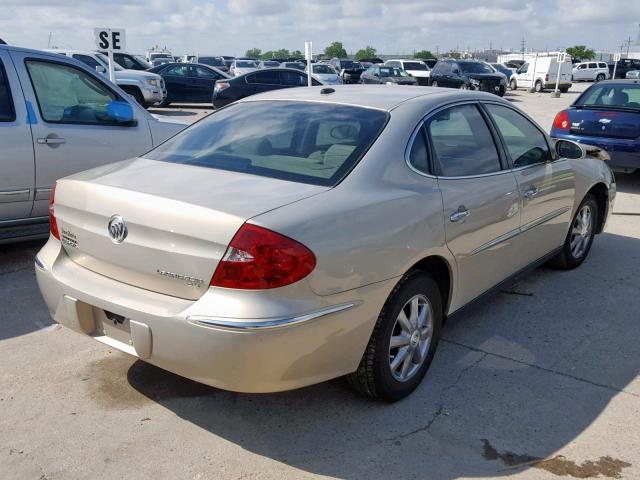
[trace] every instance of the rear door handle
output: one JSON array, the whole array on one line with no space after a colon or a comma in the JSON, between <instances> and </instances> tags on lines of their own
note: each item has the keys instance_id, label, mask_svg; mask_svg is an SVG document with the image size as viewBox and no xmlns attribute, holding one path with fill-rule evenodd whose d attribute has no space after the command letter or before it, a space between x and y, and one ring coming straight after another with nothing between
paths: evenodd
<instances>
[{"instance_id":1,"label":"rear door handle","mask_svg":"<svg viewBox=\"0 0 640 480\"><path fill-rule=\"evenodd\" d=\"M468 209L462 205L458 208L458 210L454 212L450 215L450 221L453 222L457 222L462 221L467 217L471 214L470 213Z\"/></svg>"},{"instance_id":2,"label":"rear door handle","mask_svg":"<svg viewBox=\"0 0 640 480\"><path fill-rule=\"evenodd\" d=\"M523 193L523 194L525 198L530 199L531 199L537 196L539 192L538 188L536 186L532 186Z\"/></svg>"},{"instance_id":3,"label":"rear door handle","mask_svg":"<svg viewBox=\"0 0 640 480\"><path fill-rule=\"evenodd\" d=\"M43 138L38 138L37 141L38 144L55 145L63 144L66 142L64 138L61 138L56 136L48 135L47 137Z\"/></svg>"}]
</instances>

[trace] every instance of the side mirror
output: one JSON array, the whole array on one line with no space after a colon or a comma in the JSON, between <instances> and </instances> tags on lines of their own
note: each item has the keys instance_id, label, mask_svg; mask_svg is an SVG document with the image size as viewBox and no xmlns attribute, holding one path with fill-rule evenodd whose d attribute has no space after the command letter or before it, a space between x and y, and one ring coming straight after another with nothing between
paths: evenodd
<instances>
[{"instance_id":1,"label":"side mirror","mask_svg":"<svg viewBox=\"0 0 640 480\"><path fill-rule=\"evenodd\" d=\"M558 155L562 158L575 159L580 159L585 157L587 153L583 146L573 141L560 139L555 142L555 150Z\"/></svg>"},{"instance_id":2,"label":"side mirror","mask_svg":"<svg viewBox=\"0 0 640 480\"><path fill-rule=\"evenodd\" d=\"M124 101L111 101L107 106L107 114L110 120L114 121L115 123L128 124L133 124L135 121L133 108L128 102Z\"/></svg>"},{"instance_id":3,"label":"side mirror","mask_svg":"<svg viewBox=\"0 0 640 480\"><path fill-rule=\"evenodd\" d=\"M378 77L380 76L379 73L373 73L373 76Z\"/></svg>"},{"instance_id":4,"label":"side mirror","mask_svg":"<svg viewBox=\"0 0 640 480\"><path fill-rule=\"evenodd\" d=\"M106 68L103 66L98 65L98 66L95 67L95 69L98 73L102 74L106 73Z\"/></svg>"}]
</instances>

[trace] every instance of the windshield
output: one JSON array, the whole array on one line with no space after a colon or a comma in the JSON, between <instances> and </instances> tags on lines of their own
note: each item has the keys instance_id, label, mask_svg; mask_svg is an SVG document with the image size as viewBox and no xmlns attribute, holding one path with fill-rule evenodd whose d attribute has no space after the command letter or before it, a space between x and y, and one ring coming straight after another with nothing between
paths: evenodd
<instances>
[{"instance_id":1,"label":"windshield","mask_svg":"<svg viewBox=\"0 0 640 480\"><path fill-rule=\"evenodd\" d=\"M149 159L239 172L266 177L332 187L345 177L375 140L385 126L388 117L386 112L358 107L307 102L273 101L254 101L233 104L212 114L145 155Z\"/></svg>"},{"instance_id":2,"label":"windshield","mask_svg":"<svg viewBox=\"0 0 640 480\"><path fill-rule=\"evenodd\" d=\"M609 108L613 107L624 108L640 109L640 85L636 84L623 84L613 85L597 84L588 89L575 103L576 106L600 106Z\"/></svg>"},{"instance_id":3,"label":"windshield","mask_svg":"<svg viewBox=\"0 0 640 480\"><path fill-rule=\"evenodd\" d=\"M104 67L108 70L109 66L108 68L109 61L107 56L101 53L97 53L95 54L98 60L102 63ZM124 68L120 66L117 62L114 61L114 70L119 71L124 70Z\"/></svg>"},{"instance_id":4,"label":"windshield","mask_svg":"<svg viewBox=\"0 0 640 480\"><path fill-rule=\"evenodd\" d=\"M425 71L427 70L427 66L423 63L419 62L403 62L403 66L405 70L416 70Z\"/></svg>"},{"instance_id":5,"label":"windshield","mask_svg":"<svg viewBox=\"0 0 640 480\"><path fill-rule=\"evenodd\" d=\"M201 63L207 65L216 67L217 66L224 66L224 61L219 57L199 57L198 59L198 63Z\"/></svg>"},{"instance_id":6,"label":"windshield","mask_svg":"<svg viewBox=\"0 0 640 480\"><path fill-rule=\"evenodd\" d=\"M251 61L236 61L235 66L238 68L255 68L256 66L255 62Z\"/></svg>"},{"instance_id":7,"label":"windshield","mask_svg":"<svg viewBox=\"0 0 640 480\"><path fill-rule=\"evenodd\" d=\"M493 69L487 64L480 62L458 62L461 69L464 73L488 74L495 73Z\"/></svg>"},{"instance_id":8,"label":"windshield","mask_svg":"<svg viewBox=\"0 0 640 480\"><path fill-rule=\"evenodd\" d=\"M339 63L341 64L341 68L346 69L362 69L361 63L350 60L343 60Z\"/></svg>"},{"instance_id":9,"label":"windshield","mask_svg":"<svg viewBox=\"0 0 640 480\"><path fill-rule=\"evenodd\" d=\"M383 77L407 77L410 75L403 70L398 68L392 67L381 67L379 68L380 76Z\"/></svg>"},{"instance_id":10,"label":"windshield","mask_svg":"<svg viewBox=\"0 0 640 480\"><path fill-rule=\"evenodd\" d=\"M323 64L319 64L321 65L314 65L312 66L313 70L313 73L318 74L336 74L335 70L331 67L331 66Z\"/></svg>"},{"instance_id":11,"label":"windshield","mask_svg":"<svg viewBox=\"0 0 640 480\"><path fill-rule=\"evenodd\" d=\"M512 73L508 68L500 64L491 64L494 68L496 70L508 76Z\"/></svg>"},{"instance_id":12,"label":"windshield","mask_svg":"<svg viewBox=\"0 0 640 480\"><path fill-rule=\"evenodd\" d=\"M139 63L146 69L151 68L152 66L143 56L139 55L133 55L134 59Z\"/></svg>"}]
</instances>

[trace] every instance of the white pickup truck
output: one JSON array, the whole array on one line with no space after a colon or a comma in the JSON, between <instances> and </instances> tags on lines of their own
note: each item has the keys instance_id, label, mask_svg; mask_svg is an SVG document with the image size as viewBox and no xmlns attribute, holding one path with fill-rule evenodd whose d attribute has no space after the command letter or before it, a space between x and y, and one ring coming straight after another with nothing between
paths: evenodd
<instances>
[{"instance_id":1,"label":"white pickup truck","mask_svg":"<svg viewBox=\"0 0 640 480\"><path fill-rule=\"evenodd\" d=\"M45 237L48 231L48 211L50 190L56 179L87 169L141 155L186 127L187 123L150 114L129 95L94 70L75 59L57 54L5 45L0 46L0 243L17 239Z\"/></svg>"}]
</instances>

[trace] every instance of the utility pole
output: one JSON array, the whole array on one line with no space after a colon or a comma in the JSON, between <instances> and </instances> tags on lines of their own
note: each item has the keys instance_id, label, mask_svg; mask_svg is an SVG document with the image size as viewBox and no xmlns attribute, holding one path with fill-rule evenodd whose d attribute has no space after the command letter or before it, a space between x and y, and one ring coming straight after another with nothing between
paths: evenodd
<instances>
[{"instance_id":1,"label":"utility pole","mask_svg":"<svg viewBox=\"0 0 640 480\"><path fill-rule=\"evenodd\" d=\"M628 59L630 47L632 40L630 36L629 36L626 42L627 44L627 57Z\"/></svg>"},{"instance_id":2,"label":"utility pole","mask_svg":"<svg viewBox=\"0 0 640 480\"><path fill-rule=\"evenodd\" d=\"M521 41L521 48L522 58L524 61L525 49L525 38L523 37Z\"/></svg>"}]
</instances>

